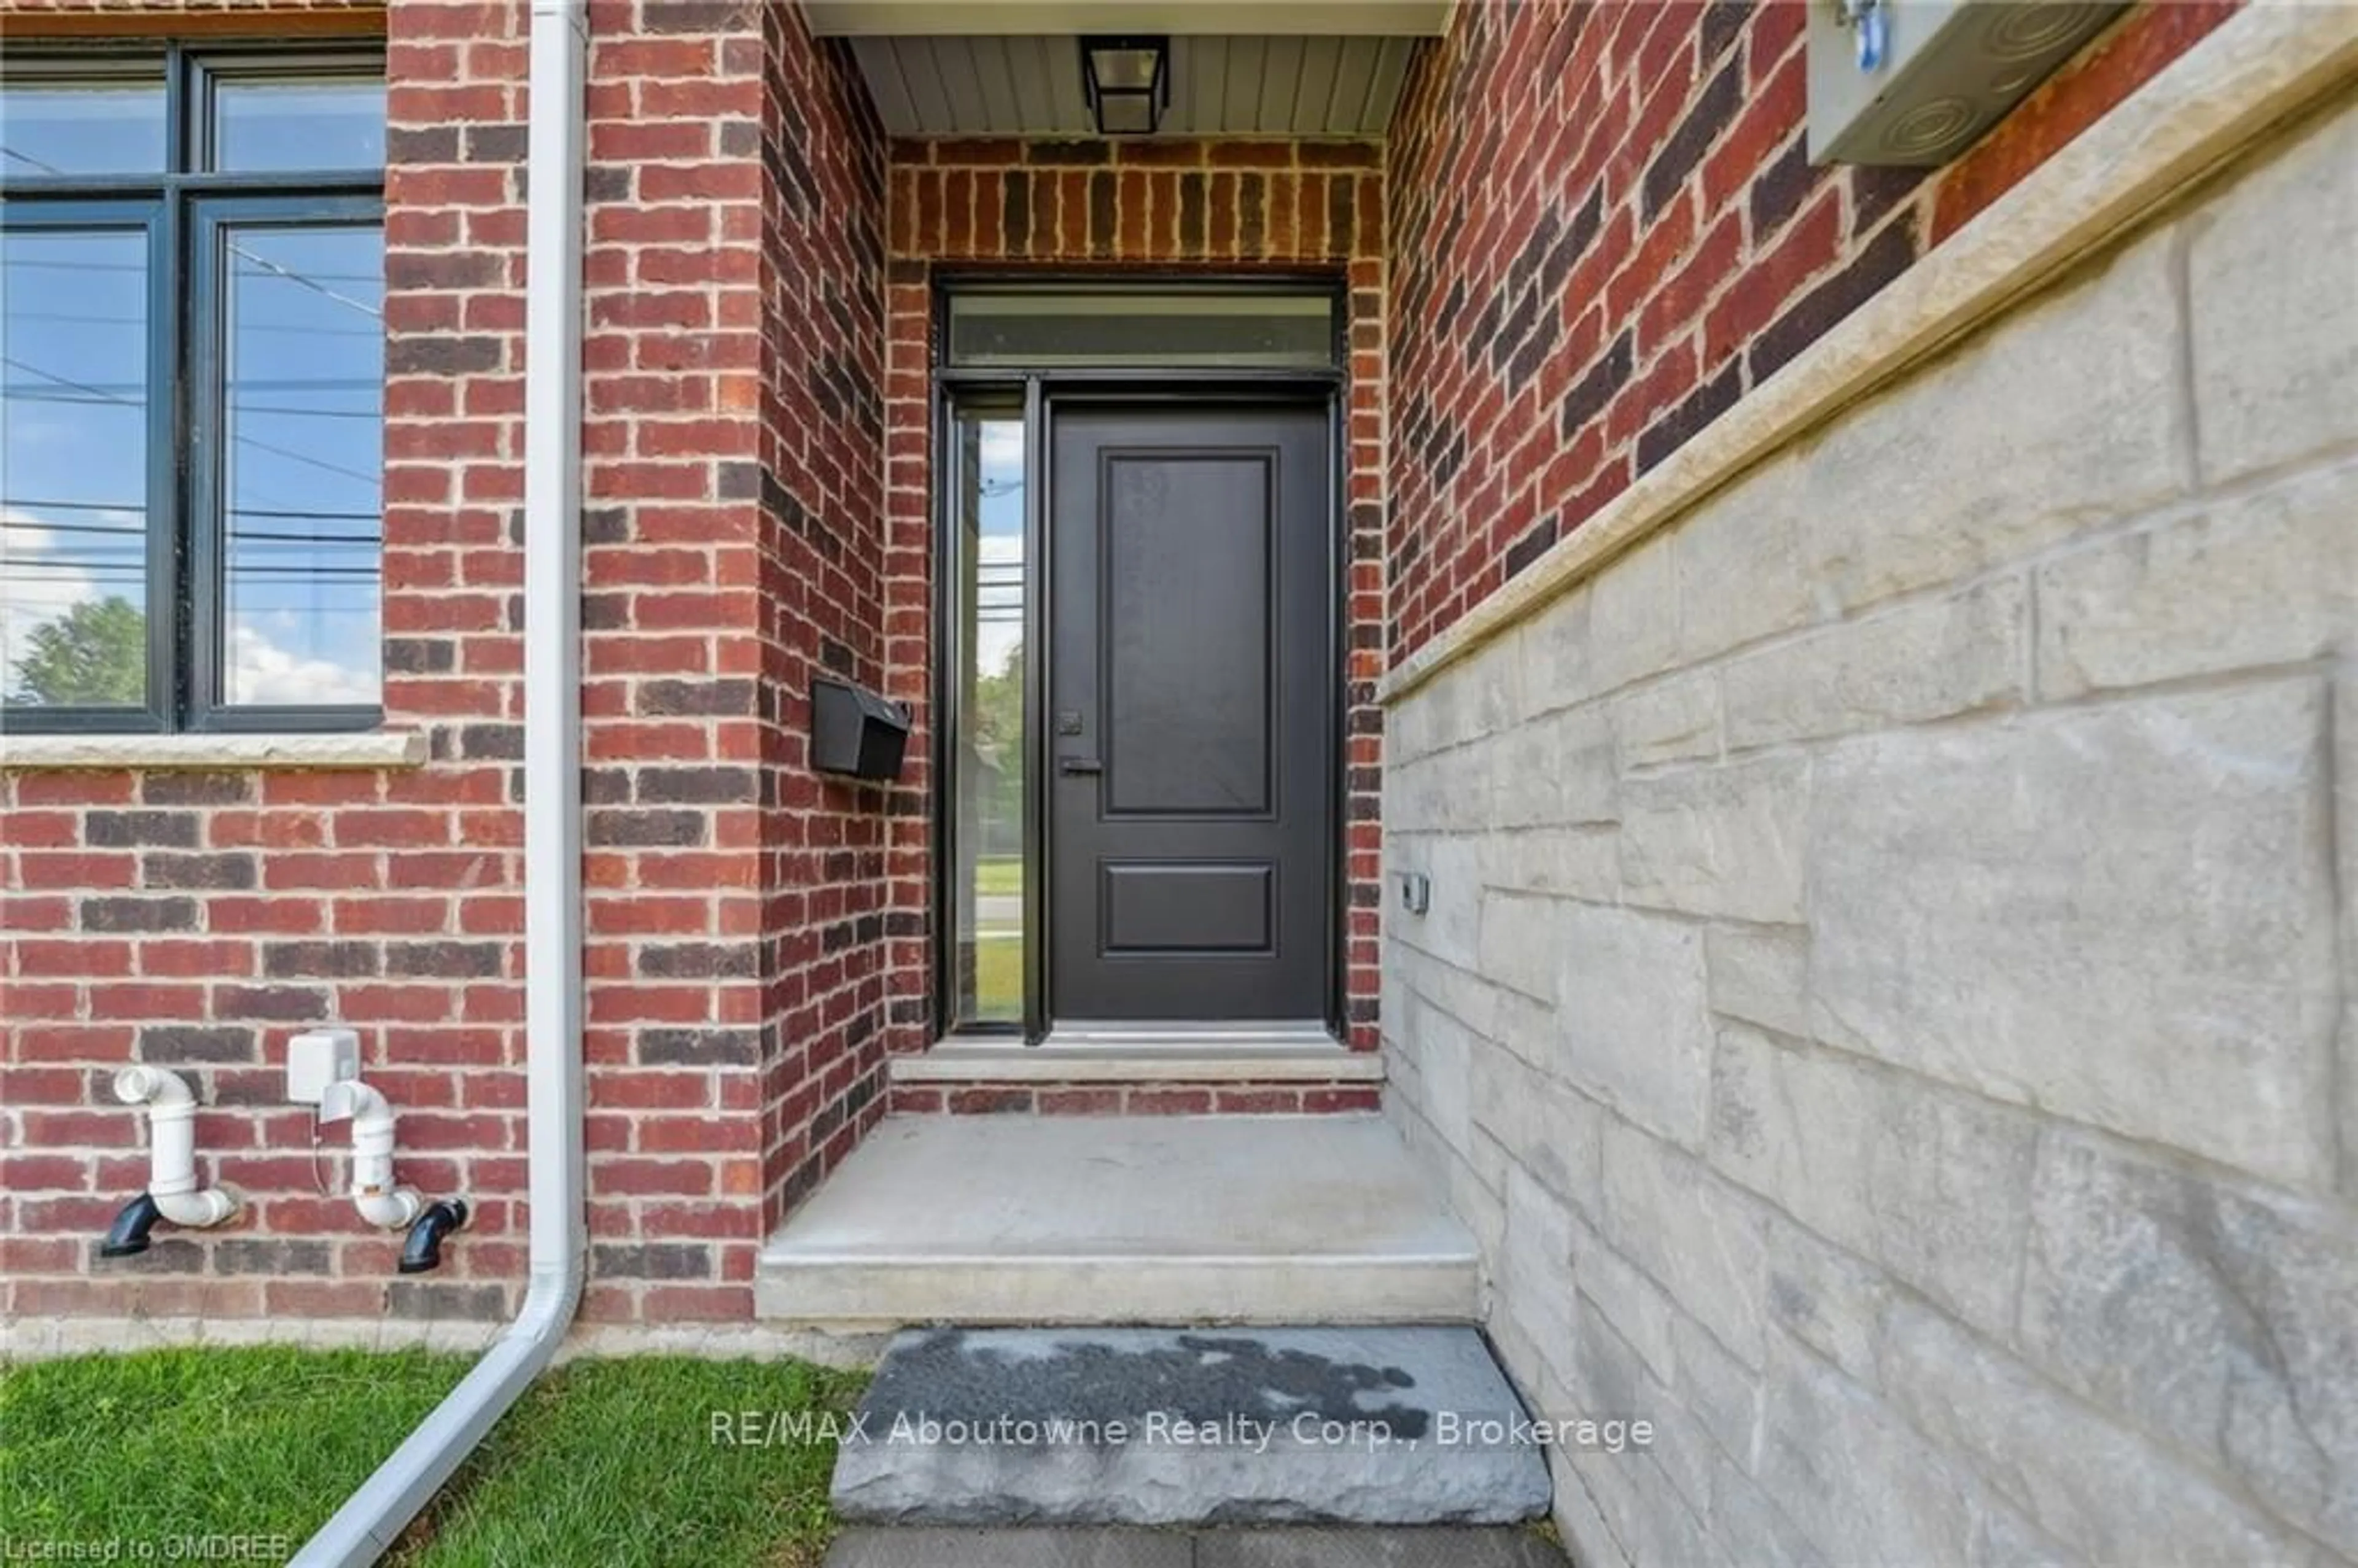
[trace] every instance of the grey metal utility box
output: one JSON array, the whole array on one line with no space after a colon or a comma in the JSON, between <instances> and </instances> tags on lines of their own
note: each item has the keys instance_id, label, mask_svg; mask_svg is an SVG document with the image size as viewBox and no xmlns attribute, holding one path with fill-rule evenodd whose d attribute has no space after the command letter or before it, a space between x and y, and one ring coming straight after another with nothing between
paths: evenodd
<instances>
[{"instance_id":1,"label":"grey metal utility box","mask_svg":"<svg viewBox=\"0 0 2358 1568\"><path fill-rule=\"evenodd\" d=\"M1807 34L1810 156L1812 161L1931 167L1952 159L2003 116L2125 6L2115 0L1810 0ZM1860 66L1861 29L1880 25L1881 59L1871 70Z\"/></svg>"}]
</instances>

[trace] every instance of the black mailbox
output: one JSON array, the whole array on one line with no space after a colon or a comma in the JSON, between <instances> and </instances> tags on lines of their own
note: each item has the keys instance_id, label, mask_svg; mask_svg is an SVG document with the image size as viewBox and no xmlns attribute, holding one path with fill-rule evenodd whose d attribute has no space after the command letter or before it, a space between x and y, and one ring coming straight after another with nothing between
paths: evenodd
<instances>
[{"instance_id":1,"label":"black mailbox","mask_svg":"<svg viewBox=\"0 0 2358 1568\"><path fill-rule=\"evenodd\" d=\"M911 721L906 708L860 686L826 677L814 677L811 687L810 762L817 771L870 780L893 780L900 774Z\"/></svg>"}]
</instances>

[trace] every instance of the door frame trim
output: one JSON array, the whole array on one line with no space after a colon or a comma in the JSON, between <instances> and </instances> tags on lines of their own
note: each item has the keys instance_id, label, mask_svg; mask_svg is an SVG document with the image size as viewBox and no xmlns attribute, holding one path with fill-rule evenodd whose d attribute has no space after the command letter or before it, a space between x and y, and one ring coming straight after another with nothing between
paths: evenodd
<instances>
[{"instance_id":1,"label":"door frame trim","mask_svg":"<svg viewBox=\"0 0 2358 1568\"><path fill-rule=\"evenodd\" d=\"M1022 1041L1037 1047L1055 1028L1048 1008L1049 782L1054 740L1046 731L1050 563L1049 455L1055 400L1152 403L1173 406L1261 403L1322 409L1325 416L1327 504L1325 673L1329 744L1326 790L1330 860L1325 892L1325 1025L1332 1038L1347 1042L1349 903L1348 688L1350 572L1347 374L1341 363L1326 369L1173 370L1146 367L932 368L928 473L932 594L928 825L933 1038L988 1039L1019 1033L1011 1024L957 1024L955 1011L955 736L958 719L954 669L956 596L949 589L956 498L944 480L957 397L1021 393L1025 442L1024 536L1032 585L1023 617L1026 795L1023 810L1025 990ZM1212 287L1333 290L1337 299L1337 331L1345 332L1346 280L1332 274L1213 277L1176 275ZM935 292L936 345L949 293L966 280L1008 281L1009 274L938 277ZM1125 271L1120 283L1170 287L1174 275ZM1051 287L1074 276L1026 273L1021 280ZM1101 284L1108 274L1080 275Z\"/></svg>"}]
</instances>

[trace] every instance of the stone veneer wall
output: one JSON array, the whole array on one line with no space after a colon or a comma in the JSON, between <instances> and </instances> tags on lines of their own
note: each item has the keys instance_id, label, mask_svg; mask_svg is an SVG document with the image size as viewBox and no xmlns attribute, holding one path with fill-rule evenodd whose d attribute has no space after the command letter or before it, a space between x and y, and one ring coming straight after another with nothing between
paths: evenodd
<instances>
[{"instance_id":1,"label":"stone veneer wall","mask_svg":"<svg viewBox=\"0 0 2358 1568\"><path fill-rule=\"evenodd\" d=\"M1659 1437L1644 1453L1555 1452L1558 1517L1583 1563L2348 1562L2358 1549L2358 111L2342 105L2244 159L2180 209L1922 370L1787 449L1397 703L1388 721L1387 869L1431 873L1429 914L1386 914L1388 1105L1483 1238L1497 1345L1544 1412L1646 1416Z\"/></svg>"}]
</instances>

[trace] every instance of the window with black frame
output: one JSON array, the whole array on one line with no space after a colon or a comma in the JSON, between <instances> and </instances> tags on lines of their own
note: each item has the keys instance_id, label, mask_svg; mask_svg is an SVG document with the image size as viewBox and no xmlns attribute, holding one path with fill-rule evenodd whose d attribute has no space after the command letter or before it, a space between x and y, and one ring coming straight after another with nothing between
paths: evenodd
<instances>
[{"instance_id":1,"label":"window with black frame","mask_svg":"<svg viewBox=\"0 0 2358 1568\"><path fill-rule=\"evenodd\" d=\"M384 100L381 52L234 52L173 48L8 59L0 70L0 730L144 731L369 728L380 720Z\"/></svg>"}]
</instances>

